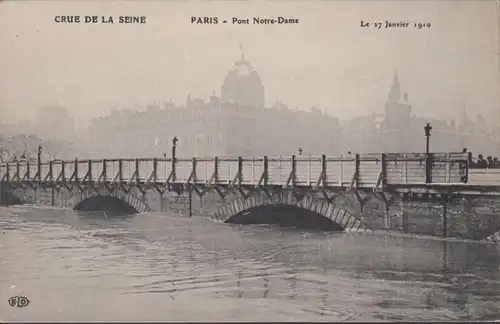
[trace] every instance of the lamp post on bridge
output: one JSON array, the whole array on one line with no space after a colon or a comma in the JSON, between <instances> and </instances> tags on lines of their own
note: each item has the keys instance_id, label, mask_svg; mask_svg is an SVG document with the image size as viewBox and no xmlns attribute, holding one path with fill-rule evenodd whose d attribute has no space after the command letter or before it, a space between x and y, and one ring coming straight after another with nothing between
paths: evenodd
<instances>
[{"instance_id":1,"label":"lamp post on bridge","mask_svg":"<svg viewBox=\"0 0 500 324\"><path fill-rule=\"evenodd\" d=\"M303 151L302 147L301 149L300 147L298 150L299 155L302 155Z\"/></svg>"},{"instance_id":2,"label":"lamp post on bridge","mask_svg":"<svg viewBox=\"0 0 500 324\"><path fill-rule=\"evenodd\" d=\"M432 126L428 122L424 128L426 139L426 153L428 156L429 152L429 142L431 134Z\"/></svg>"},{"instance_id":3,"label":"lamp post on bridge","mask_svg":"<svg viewBox=\"0 0 500 324\"><path fill-rule=\"evenodd\" d=\"M175 160L176 156L176 150L178 139L177 137L174 137L172 141L173 145L172 146L172 157L173 161Z\"/></svg>"},{"instance_id":4,"label":"lamp post on bridge","mask_svg":"<svg viewBox=\"0 0 500 324\"><path fill-rule=\"evenodd\" d=\"M38 146L37 159L37 164L38 174L40 181L42 180L41 175L41 160L42 150L43 148L41 144Z\"/></svg>"},{"instance_id":5,"label":"lamp post on bridge","mask_svg":"<svg viewBox=\"0 0 500 324\"><path fill-rule=\"evenodd\" d=\"M431 134L432 126L428 122L424 128L426 138L426 142L425 169L426 177L425 181L427 184L432 182L432 177L431 179L432 171L432 160L430 156L429 149L429 142Z\"/></svg>"},{"instance_id":6,"label":"lamp post on bridge","mask_svg":"<svg viewBox=\"0 0 500 324\"><path fill-rule=\"evenodd\" d=\"M176 150L178 139L178 138L174 136L172 142L172 151L171 170L171 179L169 179L173 182L175 182L176 178L176 172L175 168L176 162Z\"/></svg>"},{"instance_id":7,"label":"lamp post on bridge","mask_svg":"<svg viewBox=\"0 0 500 324\"><path fill-rule=\"evenodd\" d=\"M39 165L41 162L41 156L43 148L42 145L39 145L38 148L37 158Z\"/></svg>"},{"instance_id":8,"label":"lamp post on bridge","mask_svg":"<svg viewBox=\"0 0 500 324\"><path fill-rule=\"evenodd\" d=\"M432 127L430 123L426 123L426 125L424 128L426 139L426 184L432 183L432 177L433 157L431 153L430 155L429 143ZM442 234L446 239L447 235L448 226L447 221L447 217L448 195L442 195L442 202L443 212L442 217L443 225L443 232ZM465 152L467 149L462 150Z\"/></svg>"},{"instance_id":9,"label":"lamp post on bridge","mask_svg":"<svg viewBox=\"0 0 500 324\"><path fill-rule=\"evenodd\" d=\"M178 139L175 135L172 141L172 178L172 182L175 182L175 171L176 155L176 151ZM192 188L190 184L187 184L188 198L188 202L189 206L188 207L189 213L189 217L192 217Z\"/></svg>"}]
</instances>

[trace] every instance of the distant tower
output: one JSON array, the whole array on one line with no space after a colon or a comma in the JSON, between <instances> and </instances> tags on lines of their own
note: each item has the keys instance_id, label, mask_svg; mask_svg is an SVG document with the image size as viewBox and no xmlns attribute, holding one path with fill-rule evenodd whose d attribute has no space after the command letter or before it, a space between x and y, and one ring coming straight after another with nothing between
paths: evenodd
<instances>
[{"instance_id":1,"label":"distant tower","mask_svg":"<svg viewBox=\"0 0 500 324\"><path fill-rule=\"evenodd\" d=\"M398 76L397 72L395 72L392 84L389 92L388 99L385 105L385 123L387 128L394 129L399 129L403 127L407 127L410 123L411 115L411 106L408 101L408 94L406 93L404 94L404 98L402 98L401 93L401 87Z\"/></svg>"},{"instance_id":2,"label":"distant tower","mask_svg":"<svg viewBox=\"0 0 500 324\"><path fill-rule=\"evenodd\" d=\"M401 97L401 88L398 76L397 71L396 71L393 78L393 82L388 96L389 101L399 101Z\"/></svg>"},{"instance_id":3,"label":"distant tower","mask_svg":"<svg viewBox=\"0 0 500 324\"><path fill-rule=\"evenodd\" d=\"M231 70L227 74L221 89L221 100L227 102L235 102L242 105L260 107L264 106L265 100L265 93L260 76L258 74L251 65L249 61L245 60L242 46L240 43L240 50L242 50L241 59L235 62L235 63Z\"/></svg>"}]
</instances>

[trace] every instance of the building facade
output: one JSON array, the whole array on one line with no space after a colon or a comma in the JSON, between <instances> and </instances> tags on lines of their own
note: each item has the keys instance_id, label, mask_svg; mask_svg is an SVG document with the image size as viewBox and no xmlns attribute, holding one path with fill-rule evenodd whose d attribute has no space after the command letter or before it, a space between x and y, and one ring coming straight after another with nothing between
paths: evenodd
<instances>
[{"instance_id":1,"label":"building facade","mask_svg":"<svg viewBox=\"0 0 500 324\"><path fill-rule=\"evenodd\" d=\"M265 107L265 89L259 75L250 62L242 55L241 59L236 61L224 79L220 98L214 94L207 100L188 96L184 104L178 107L172 102L148 105L144 111L130 110L113 110L109 116L99 118L91 122L89 133L88 156L132 157L137 156L153 157L170 156L172 139L178 137L178 156L250 156L299 154L310 155L320 154L337 155L349 152L424 152L426 139L424 133L426 123L433 125L429 149L434 152L460 151L464 148L479 154L498 156L499 144L479 115L474 122L465 113L458 127L453 119L449 121L419 117L415 115L407 93L403 91L397 73L395 73L384 108L384 113L357 117L343 124L336 118L328 116L315 107L308 111L291 110L284 103L277 103L271 107Z\"/></svg>"},{"instance_id":2,"label":"building facade","mask_svg":"<svg viewBox=\"0 0 500 324\"><path fill-rule=\"evenodd\" d=\"M337 118L329 117L314 107L310 112L291 110L284 104L279 103L271 107L264 107L265 91L260 77L249 61L242 56L228 73L221 88L221 98L213 95L207 100L188 96L184 105L178 108L174 103L152 106L144 111L114 111L108 116L95 119L89 127L90 139L89 152L96 156L143 156L156 157L165 155L170 156L171 141L174 136L178 138L177 155L182 156L241 156L286 155L298 154L300 148L304 154L319 154L324 153L334 155L341 149L341 128Z\"/></svg>"},{"instance_id":3,"label":"building facade","mask_svg":"<svg viewBox=\"0 0 500 324\"><path fill-rule=\"evenodd\" d=\"M357 152L425 152L426 141L424 128L427 123L431 124L432 128L430 140L430 152L438 152L461 151L464 147L476 154L493 155L499 155L499 148L498 141L490 130L481 114L478 114L475 121L469 118L465 110L458 126L453 118L449 121L415 116L414 112L407 93L403 91L397 73L395 73L384 108L384 113L379 115L374 114L366 116L356 117L346 123L343 127L344 150L348 149Z\"/></svg>"},{"instance_id":4,"label":"building facade","mask_svg":"<svg viewBox=\"0 0 500 324\"><path fill-rule=\"evenodd\" d=\"M70 116L67 108L55 105L53 106L45 106L38 109L34 115L33 121L26 116L22 118L17 118L8 122L3 122L0 126L0 154L3 160L8 160L14 157L18 158L22 156L35 156L40 144L43 148L42 156L44 160L51 159L72 159L85 153L77 143L79 136L76 131L74 121Z\"/></svg>"}]
</instances>

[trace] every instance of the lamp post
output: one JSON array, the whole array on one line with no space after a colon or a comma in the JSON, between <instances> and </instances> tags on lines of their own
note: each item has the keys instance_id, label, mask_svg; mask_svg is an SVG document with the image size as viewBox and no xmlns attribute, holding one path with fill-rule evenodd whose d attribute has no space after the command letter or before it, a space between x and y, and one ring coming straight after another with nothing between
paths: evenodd
<instances>
[{"instance_id":1,"label":"lamp post","mask_svg":"<svg viewBox=\"0 0 500 324\"><path fill-rule=\"evenodd\" d=\"M432 177L431 179L432 173L432 160L429 153L429 141L431 134L432 127L431 126L428 122L424 128L426 139L426 148L425 163L426 161L425 168L426 177L425 182L427 183L431 183L432 181Z\"/></svg>"},{"instance_id":2,"label":"lamp post","mask_svg":"<svg viewBox=\"0 0 500 324\"><path fill-rule=\"evenodd\" d=\"M302 155L303 151L302 147L301 149L300 147L298 150L299 155Z\"/></svg>"},{"instance_id":3,"label":"lamp post","mask_svg":"<svg viewBox=\"0 0 500 324\"><path fill-rule=\"evenodd\" d=\"M172 141L172 151L171 170L171 181L174 182L175 182L176 178L176 172L175 168L176 160L176 150L178 139L177 137L174 137Z\"/></svg>"},{"instance_id":4,"label":"lamp post","mask_svg":"<svg viewBox=\"0 0 500 324\"><path fill-rule=\"evenodd\" d=\"M43 150L41 143L38 147L37 158L37 171L40 182L42 180L41 173L41 160L42 148Z\"/></svg>"},{"instance_id":5,"label":"lamp post","mask_svg":"<svg viewBox=\"0 0 500 324\"><path fill-rule=\"evenodd\" d=\"M42 149L43 149L42 145L39 145L38 147L38 151L37 156L38 164L41 164L41 159Z\"/></svg>"},{"instance_id":6,"label":"lamp post","mask_svg":"<svg viewBox=\"0 0 500 324\"><path fill-rule=\"evenodd\" d=\"M431 134L432 127L429 123L428 122L424 128L426 139L426 154L429 154L429 142Z\"/></svg>"},{"instance_id":7,"label":"lamp post","mask_svg":"<svg viewBox=\"0 0 500 324\"><path fill-rule=\"evenodd\" d=\"M172 159L175 160L176 156L176 150L178 139L177 137L174 137L172 141L173 145L172 146Z\"/></svg>"}]
</instances>

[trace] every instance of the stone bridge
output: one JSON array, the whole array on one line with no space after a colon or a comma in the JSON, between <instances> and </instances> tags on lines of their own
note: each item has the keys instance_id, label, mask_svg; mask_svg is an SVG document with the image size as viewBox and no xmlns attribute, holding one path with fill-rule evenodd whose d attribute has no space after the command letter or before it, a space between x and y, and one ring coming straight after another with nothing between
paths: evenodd
<instances>
[{"instance_id":1,"label":"stone bridge","mask_svg":"<svg viewBox=\"0 0 500 324\"><path fill-rule=\"evenodd\" d=\"M350 231L389 230L434 235L496 241L500 227L500 210L497 198L500 194L500 170L478 170L469 168L470 154L458 153L383 153L379 154L360 154L336 157L318 156L197 158L132 159L55 161L31 163L26 161L0 164L0 204L24 203L73 208L80 210L108 210L126 213L142 213L153 211L185 214L189 216L202 215L222 222L239 223L265 223L307 226Z\"/></svg>"},{"instance_id":2,"label":"stone bridge","mask_svg":"<svg viewBox=\"0 0 500 324\"><path fill-rule=\"evenodd\" d=\"M201 196L186 192L177 193L171 192L165 192L160 196L156 190L147 190L143 192L134 188L124 189L117 186L102 186L94 188L77 186L64 186L56 188L46 188L20 187L4 190L2 200L5 205L16 204L42 205L92 211L104 211L128 213L166 212L188 216L203 216L221 222L245 224L275 224L321 228L335 230L360 231L369 231L370 227L354 211L343 208L333 202L305 193L297 195L295 191L287 190L275 190L271 191L253 190L244 196L236 190L224 190L224 199L212 192L207 192Z\"/></svg>"},{"instance_id":3,"label":"stone bridge","mask_svg":"<svg viewBox=\"0 0 500 324\"><path fill-rule=\"evenodd\" d=\"M33 187L14 188L11 190L4 190L2 196L2 200L5 205L27 204L32 205L42 205L67 208L71 208L76 210L98 211L96 210L126 213L145 213L153 211L149 206L147 202L142 195L134 190L130 191L126 191L120 188L103 186L95 188L72 187L68 186L63 188L31 188Z\"/></svg>"},{"instance_id":4,"label":"stone bridge","mask_svg":"<svg viewBox=\"0 0 500 324\"><path fill-rule=\"evenodd\" d=\"M288 191L280 190L267 195L264 191L254 193L246 197L242 196L238 196L230 200L215 212L211 217L219 221L250 224L251 223L259 224L273 222L281 224L299 225L305 223L316 228L322 228L352 231L365 231L370 230L368 225L363 221L362 217L353 215L353 214L329 201L309 195L297 196L294 191Z\"/></svg>"}]
</instances>

